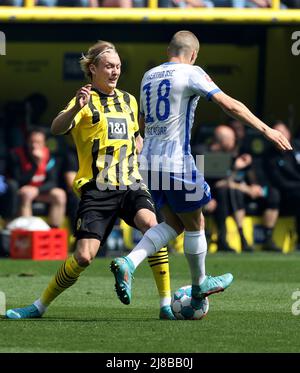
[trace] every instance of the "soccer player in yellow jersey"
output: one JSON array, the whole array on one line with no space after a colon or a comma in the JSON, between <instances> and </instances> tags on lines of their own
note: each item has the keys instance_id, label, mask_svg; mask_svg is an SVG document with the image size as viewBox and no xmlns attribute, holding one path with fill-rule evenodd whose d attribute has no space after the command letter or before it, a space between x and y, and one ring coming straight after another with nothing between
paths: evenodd
<instances>
[{"instance_id":1,"label":"soccer player in yellow jersey","mask_svg":"<svg viewBox=\"0 0 300 373\"><path fill-rule=\"evenodd\" d=\"M76 146L79 162L79 168L73 184L75 192L80 196L80 201L75 234L77 241L75 252L61 266L40 297L30 306L8 310L6 316L13 319L41 317L54 299L77 281L80 274L92 261L110 233L117 218L121 218L131 226L139 229L144 235L143 243L133 250L131 263L133 269L147 257L154 274L161 299L159 315L161 319L175 319L170 307L171 296L170 289L168 255L166 249L159 250L171 239L175 238L178 233L164 223L157 224L154 206L151 196L142 180L138 169L137 154L142 146L142 139L139 133L137 102L133 96L116 88L121 70L121 62L114 45L108 42L100 41L89 49L88 54L81 59L81 67L91 82L77 91L76 95L67 106L54 120L51 127L52 133L57 135L71 133ZM122 302L129 305L130 299L116 281L116 291ZM117 277L119 268L115 262L111 269Z\"/></svg>"}]
</instances>

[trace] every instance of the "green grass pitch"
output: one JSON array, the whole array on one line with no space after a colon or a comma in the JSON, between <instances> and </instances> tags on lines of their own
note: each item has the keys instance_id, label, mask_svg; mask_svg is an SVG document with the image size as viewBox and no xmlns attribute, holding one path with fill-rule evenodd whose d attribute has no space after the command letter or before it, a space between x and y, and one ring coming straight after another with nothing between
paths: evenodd
<instances>
[{"instance_id":1,"label":"green grass pitch","mask_svg":"<svg viewBox=\"0 0 300 373\"><path fill-rule=\"evenodd\" d=\"M292 294L299 288L299 255L295 254L288 255L255 253L238 255L228 254L207 255L207 272L214 275L232 271L235 278L233 284L223 293L212 295L210 299L210 309L206 317L199 321L158 321L159 306L157 293L151 271L146 263L142 264L135 273L132 304L128 306L121 304L114 292L114 280L109 268L110 258L96 259L75 285L57 298L42 319L14 321L0 318L0 352L160 352L164 353L213 352L300 352L299 326L300 316L293 315L292 310L293 303ZM0 290L6 294L7 308L27 305L37 298L58 267L58 262L42 262L2 259L0 263ZM170 259L172 290L189 283L188 267L184 257L172 255Z\"/></svg>"}]
</instances>

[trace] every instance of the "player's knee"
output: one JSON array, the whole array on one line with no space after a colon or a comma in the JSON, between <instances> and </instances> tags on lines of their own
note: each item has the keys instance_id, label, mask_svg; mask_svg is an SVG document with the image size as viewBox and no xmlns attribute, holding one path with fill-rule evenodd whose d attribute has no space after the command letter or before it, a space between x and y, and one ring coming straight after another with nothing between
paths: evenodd
<instances>
[{"instance_id":1,"label":"player's knee","mask_svg":"<svg viewBox=\"0 0 300 373\"><path fill-rule=\"evenodd\" d=\"M140 228L140 229L143 234L148 231L148 230L156 225L157 225L157 221L155 217L155 216L153 217L149 217L142 222L141 221Z\"/></svg>"},{"instance_id":2,"label":"player's knee","mask_svg":"<svg viewBox=\"0 0 300 373\"><path fill-rule=\"evenodd\" d=\"M157 225L157 220L156 216L153 212L146 209L140 209L136 214L134 220L134 222L137 228L144 234L152 227Z\"/></svg>"},{"instance_id":3,"label":"player's knee","mask_svg":"<svg viewBox=\"0 0 300 373\"><path fill-rule=\"evenodd\" d=\"M74 253L74 256L77 261L79 265L84 267L89 266L95 257L99 248L99 242L94 240L86 239L81 239L77 241L76 245L76 249Z\"/></svg>"},{"instance_id":4,"label":"player's knee","mask_svg":"<svg viewBox=\"0 0 300 373\"><path fill-rule=\"evenodd\" d=\"M189 231L197 231L204 230L205 226L205 223L203 215L202 214L198 216L197 216L190 220L185 222L185 229Z\"/></svg>"},{"instance_id":5,"label":"player's knee","mask_svg":"<svg viewBox=\"0 0 300 373\"><path fill-rule=\"evenodd\" d=\"M85 267L89 266L92 262L94 258L94 256L87 250L83 251L80 251L75 253L74 256L79 266Z\"/></svg>"},{"instance_id":6,"label":"player's knee","mask_svg":"<svg viewBox=\"0 0 300 373\"><path fill-rule=\"evenodd\" d=\"M55 188L51 190L50 195L53 202L53 203L61 205L65 205L66 203L66 194L64 190L59 188Z\"/></svg>"},{"instance_id":7,"label":"player's knee","mask_svg":"<svg viewBox=\"0 0 300 373\"><path fill-rule=\"evenodd\" d=\"M28 190L24 188L23 188L19 190L18 193L20 197L22 202L32 202L34 198L33 194Z\"/></svg>"}]
</instances>

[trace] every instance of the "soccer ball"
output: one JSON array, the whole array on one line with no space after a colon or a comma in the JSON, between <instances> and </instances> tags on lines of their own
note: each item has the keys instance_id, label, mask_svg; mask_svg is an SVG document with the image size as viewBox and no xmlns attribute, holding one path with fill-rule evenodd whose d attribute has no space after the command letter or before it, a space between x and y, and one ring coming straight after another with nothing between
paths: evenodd
<instances>
[{"instance_id":1,"label":"soccer ball","mask_svg":"<svg viewBox=\"0 0 300 373\"><path fill-rule=\"evenodd\" d=\"M171 304L172 310L176 318L182 320L199 320L203 318L208 313L209 307L209 302L207 297L202 300L200 306L196 308L191 305L191 286L186 285L180 288L173 294Z\"/></svg>"}]
</instances>

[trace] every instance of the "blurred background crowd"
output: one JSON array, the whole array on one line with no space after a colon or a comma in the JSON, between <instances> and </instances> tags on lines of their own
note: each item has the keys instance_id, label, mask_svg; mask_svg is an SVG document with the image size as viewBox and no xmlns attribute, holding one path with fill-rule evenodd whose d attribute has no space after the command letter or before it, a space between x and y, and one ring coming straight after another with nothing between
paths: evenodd
<instances>
[{"instance_id":1,"label":"blurred background crowd","mask_svg":"<svg viewBox=\"0 0 300 373\"><path fill-rule=\"evenodd\" d=\"M222 7L247 8L270 8L272 5L272 0L158 0L158 7L167 8L189 8ZM83 7L114 7L129 8L134 7L138 8L145 7L149 5L147 0L35 0L35 4L38 6L42 6ZM300 8L300 0L282 0L280 5L282 9L289 8ZM23 6L24 0L1 0L0 5L13 6Z\"/></svg>"}]
</instances>

